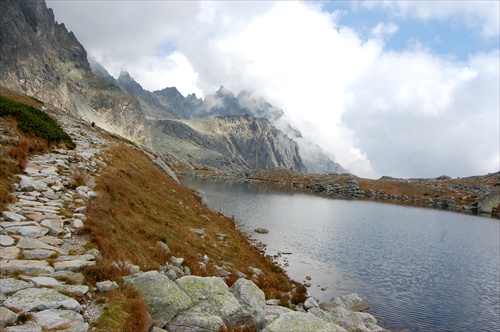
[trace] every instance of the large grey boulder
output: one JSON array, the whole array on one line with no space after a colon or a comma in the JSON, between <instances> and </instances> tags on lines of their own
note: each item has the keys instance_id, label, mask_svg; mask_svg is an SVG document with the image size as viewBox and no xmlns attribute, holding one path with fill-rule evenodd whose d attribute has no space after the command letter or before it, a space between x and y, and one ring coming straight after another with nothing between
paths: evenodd
<instances>
[{"instance_id":1,"label":"large grey boulder","mask_svg":"<svg viewBox=\"0 0 500 332\"><path fill-rule=\"evenodd\" d=\"M156 271L149 271L144 273L139 273L123 278L126 285L131 285L141 293L149 307L149 313L151 314L153 321L157 323L163 327L167 323L179 312L187 310L192 304L191 298L166 276Z\"/></svg>"},{"instance_id":2,"label":"large grey boulder","mask_svg":"<svg viewBox=\"0 0 500 332\"><path fill-rule=\"evenodd\" d=\"M366 332L379 331L382 329L376 326L377 320L371 315L367 313L354 312L347 309L341 306L331 309L327 312L317 307L312 308L308 312L325 321L335 324L344 328L350 331L351 330Z\"/></svg>"},{"instance_id":3,"label":"large grey boulder","mask_svg":"<svg viewBox=\"0 0 500 332\"><path fill-rule=\"evenodd\" d=\"M252 281L242 278L240 278L231 286L230 291L236 298L243 308L250 313L256 318L258 327L262 328L263 326L266 313L266 307L265 296L264 292L255 285Z\"/></svg>"},{"instance_id":4,"label":"large grey boulder","mask_svg":"<svg viewBox=\"0 0 500 332\"><path fill-rule=\"evenodd\" d=\"M231 292L226 284L221 278L215 277L184 276L175 282L192 300L194 305L190 310L191 313L198 313L200 312L218 316L222 318L224 322L228 327L243 326L251 327L256 325L256 318L251 314L243 309L241 305Z\"/></svg>"},{"instance_id":5,"label":"large grey boulder","mask_svg":"<svg viewBox=\"0 0 500 332\"><path fill-rule=\"evenodd\" d=\"M187 331L194 332L216 332L227 326L224 323L224 322L220 316L210 314L202 312L185 312L178 315L167 324L166 329L170 332L183 332Z\"/></svg>"},{"instance_id":6,"label":"large grey boulder","mask_svg":"<svg viewBox=\"0 0 500 332\"><path fill-rule=\"evenodd\" d=\"M27 288L29 289L24 289L17 292L4 301L4 306L17 312L22 312L39 311L49 309L56 309L61 308L73 310L79 312L82 310L81 305L75 300L56 291L58 290L46 288Z\"/></svg>"},{"instance_id":7,"label":"large grey boulder","mask_svg":"<svg viewBox=\"0 0 500 332\"><path fill-rule=\"evenodd\" d=\"M283 332L294 331L337 332L346 332L346 330L340 327L325 321L309 313L305 313L292 311L281 315L264 328L261 332Z\"/></svg>"}]
</instances>

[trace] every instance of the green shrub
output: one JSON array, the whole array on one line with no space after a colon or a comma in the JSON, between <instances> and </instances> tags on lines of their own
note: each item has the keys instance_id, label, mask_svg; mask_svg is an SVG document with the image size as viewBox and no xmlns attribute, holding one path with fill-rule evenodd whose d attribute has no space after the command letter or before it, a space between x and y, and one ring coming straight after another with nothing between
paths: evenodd
<instances>
[{"instance_id":1,"label":"green shrub","mask_svg":"<svg viewBox=\"0 0 500 332\"><path fill-rule=\"evenodd\" d=\"M18 128L27 133L31 133L46 140L49 144L62 142L66 143L67 147L71 149L75 148L75 144L69 135L47 114L35 108L0 96L0 116L4 117L10 115L16 118L18 122Z\"/></svg>"}]
</instances>

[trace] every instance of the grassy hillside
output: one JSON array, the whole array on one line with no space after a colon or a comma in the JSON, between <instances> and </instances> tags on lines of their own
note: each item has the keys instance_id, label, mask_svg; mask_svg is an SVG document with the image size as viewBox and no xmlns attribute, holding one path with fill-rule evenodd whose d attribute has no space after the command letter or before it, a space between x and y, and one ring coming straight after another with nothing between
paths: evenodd
<instances>
[{"instance_id":1,"label":"grassy hillside","mask_svg":"<svg viewBox=\"0 0 500 332\"><path fill-rule=\"evenodd\" d=\"M166 243L172 251L172 256L185 258L184 265L189 267L193 274L203 276L218 275L213 265L231 265L232 278L227 281L229 286L237 280L236 270L251 276L250 266L261 269L264 273L257 282L268 298L279 298L284 303L289 303L285 293L292 292L292 302L297 303L305 300L305 290L302 285L292 283L283 270L263 256L258 250L250 245L244 235L236 229L232 220L207 208L193 191L177 183L153 164L143 152L129 145L120 144L107 151L108 165L103 174L97 178L95 190L99 193L89 208L85 231L90 235L90 245L99 249L104 257L96 266L86 271L86 275L93 282L110 279L117 280L129 272L112 267L114 261L128 262L140 266L141 270L157 269L168 261L170 255L166 254L155 244L159 241ZM129 302L123 298L119 298L123 311L132 313L137 309L127 308ZM210 258L210 265L205 269L200 268L203 254ZM205 229L205 238L198 237L190 228ZM225 234L226 244L218 238L218 234ZM130 319L135 319L134 315L130 315Z\"/></svg>"}]
</instances>

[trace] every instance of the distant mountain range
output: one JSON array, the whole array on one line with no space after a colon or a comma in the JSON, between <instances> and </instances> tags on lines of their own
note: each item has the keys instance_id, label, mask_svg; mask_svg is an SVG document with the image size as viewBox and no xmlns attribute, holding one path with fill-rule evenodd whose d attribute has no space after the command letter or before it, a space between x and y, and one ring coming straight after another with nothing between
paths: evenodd
<instances>
[{"instance_id":1,"label":"distant mountain range","mask_svg":"<svg viewBox=\"0 0 500 332\"><path fill-rule=\"evenodd\" d=\"M48 8L43 0L24 1L1 0L0 8L0 85L36 98L78 116L107 130L125 137L161 155L167 155L198 167L205 167L231 172L237 172L247 169L263 169L284 168L298 171L344 173L345 169L330 159L319 147L306 139L296 130L282 121L285 112L248 91L242 91L237 96L223 87L203 99L191 94L185 97L174 87L152 92L145 90L126 72L122 72L117 79L111 76L103 66L87 57L87 53L74 34L55 21L52 10Z\"/></svg>"}]
</instances>

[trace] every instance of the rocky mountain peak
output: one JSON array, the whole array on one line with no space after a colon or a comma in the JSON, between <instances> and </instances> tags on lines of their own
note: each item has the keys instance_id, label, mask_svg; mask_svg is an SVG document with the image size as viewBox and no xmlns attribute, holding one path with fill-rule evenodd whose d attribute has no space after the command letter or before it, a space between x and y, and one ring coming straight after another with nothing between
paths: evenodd
<instances>
[{"instance_id":1,"label":"rocky mountain peak","mask_svg":"<svg viewBox=\"0 0 500 332\"><path fill-rule=\"evenodd\" d=\"M133 78L131 76L127 71L121 71L119 76L116 82L119 87L124 91L132 96L137 97L144 93L145 91L141 85Z\"/></svg>"}]
</instances>

